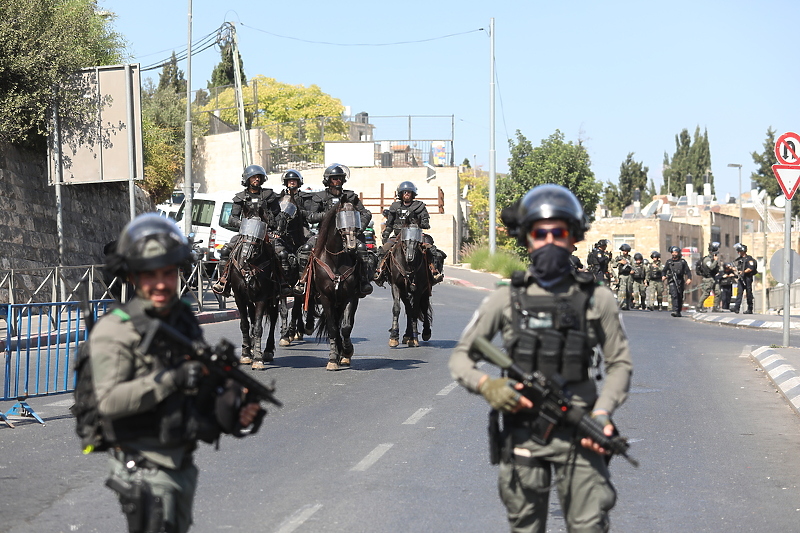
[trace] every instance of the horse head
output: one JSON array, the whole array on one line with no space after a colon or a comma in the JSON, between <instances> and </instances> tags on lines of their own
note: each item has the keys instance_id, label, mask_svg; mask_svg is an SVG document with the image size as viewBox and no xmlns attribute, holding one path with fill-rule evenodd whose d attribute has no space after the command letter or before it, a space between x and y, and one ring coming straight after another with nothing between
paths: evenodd
<instances>
[{"instance_id":1,"label":"horse head","mask_svg":"<svg viewBox=\"0 0 800 533\"><path fill-rule=\"evenodd\" d=\"M341 236L343 241L344 247L348 252L356 250L358 242L357 235L361 228L361 221L360 214L351 203L345 202L339 204L336 214L336 229Z\"/></svg>"},{"instance_id":2,"label":"horse head","mask_svg":"<svg viewBox=\"0 0 800 533\"><path fill-rule=\"evenodd\" d=\"M400 240L403 244L406 262L409 266L412 264L415 258L422 239L422 229L415 224L411 224L411 225L403 227L400 234Z\"/></svg>"}]
</instances>

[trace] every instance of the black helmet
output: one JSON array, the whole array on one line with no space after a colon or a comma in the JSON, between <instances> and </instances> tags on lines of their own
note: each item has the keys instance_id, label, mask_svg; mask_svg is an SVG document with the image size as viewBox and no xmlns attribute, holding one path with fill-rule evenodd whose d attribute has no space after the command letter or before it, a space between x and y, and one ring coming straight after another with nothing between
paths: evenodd
<instances>
[{"instance_id":1,"label":"black helmet","mask_svg":"<svg viewBox=\"0 0 800 533\"><path fill-rule=\"evenodd\" d=\"M342 186L346 182L350 175L350 171L348 167L342 164L334 163L326 168L323 174L322 184L326 187L330 186L330 178L340 178L342 182Z\"/></svg>"},{"instance_id":2,"label":"black helmet","mask_svg":"<svg viewBox=\"0 0 800 533\"><path fill-rule=\"evenodd\" d=\"M260 185L267 181L267 177L265 169L259 165L254 164L246 167L242 175L242 186L246 187L250 184L248 182L250 177L258 175L263 176Z\"/></svg>"},{"instance_id":3,"label":"black helmet","mask_svg":"<svg viewBox=\"0 0 800 533\"><path fill-rule=\"evenodd\" d=\"M411 192L412 196L412 201L417 195L417 189L415 185L410 181L404 181L398 186L397 191L397 198L402 200L402 193L406 191Z\"/></svg>"},{"instance_id":4,"label":"black helmet","mask_svg":"<svg viewBox=\"0 0 800 533\"><path fill-rule=\"evenodd\" d=\"M677 246L672 246L669 248L669 252L671 253L675 253L676 251L679 255L681 253L680 248Z\"/></svg>"},{"instance_id":5,"label":"black helmet","mask_svg":"<svg viewBox=\"0 0 800 533\"><path fill-rule=\"evenodd\" d=\"M297 189L298 188L303 185L303 178L300 172L294 169L290 169L282 174L282 179L284 186L288 188L287 181L291 179L294 179L298 181Z\"/></svg>"},{"instance_id":6,"label":"black helmet","mask_svg":"<svg viewBox=\"0 0 800 533\"><path fill-rule=\"evenodd\" d=\"M634 254L634 260L637 261L643 261L644 259L642 255L642 254L637 252L637 253Z\"/></svg>"},{"instance_id":7,"label":"black helmet","mask_svg":"<svg viewBox=\"0 0 800 533\"><path fill-rule=\"evenodd\" d=\"M543 184L535 187L526 193L520 202L517 215L517 219L520 230L518 237L519 245L527 246L527 235L533 223L539 220L550 219L560 219L565 221L576 241L582 240L589 227L588 220L579 201L571 191L563 186L552 184Z\"/></svg>"},{"instance_id":8,"label":"black helmet","mask_svg":"<svg viewBox=\"0 0 800 533\"><path fill-rule=\"evenodd\" d=\"M743 244L739 243L735 243L737 244L734 244L734 249L738 252L747 252L747 246Z\"/></svg>"},{"instance_id":9,"label":"black helmet","mask_svg":"<svg viewBox=\"0 0 800 533\"><path fill-rule=\"evenodd\" d=\"M597 248L606 247L608 246L609 242L607 239L602 239L598 241L596 245Z\"/></svg>"},{"instance_id":10,"label":"black helmet","mask_svg":"<svg viewBox=\"0 0 800 533\"><path fill-rule=\"evenodd\" d=\"M650 257L651 259L660 258L661 256L660 252L656 251L652 251L650 255Z\"/></svg>"},{"instance_id":11,"label":"black helmet","mask_svg":"<svg viewBox=\"0 0 800 533\"><path fill-rule=\"evenodd\" d=\"M128 272L151 271L171 265L179 265L190 257L190 249L187 240L173 220L154 213L147 213L138 216L125 226L117 243L116 252L122 260Z\"/></svg>"},{"instance_id":12,"label":"black helmet","mask_svg":"<svg viewBox=\"0 0 800 533\"><path fill-rule=\"evenodd\" d=\"M629 244L625 243L623 243L620 247L619 249L620 251L629 252L631 251L631 248Z\"/></svg>"},{"instance_id":13,"label":"black helmet","mask_svg":"<svg viewBox=\"0 0 800 533\"><path fill-rule=\"evenodd\" d=\"M718 252L720 247L720 243L718 242L711 242L708 247L709 253L714 253Z\"/></svg>"}]
</instances>

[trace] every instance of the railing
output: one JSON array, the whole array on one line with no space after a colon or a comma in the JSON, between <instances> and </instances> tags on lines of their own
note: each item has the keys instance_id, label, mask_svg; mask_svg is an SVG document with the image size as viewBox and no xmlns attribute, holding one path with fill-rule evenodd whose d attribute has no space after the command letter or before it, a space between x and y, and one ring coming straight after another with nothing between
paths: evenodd
<instances>
[{"instance_id":1,"label":"railing","mask_svg":"<svg viewBox=\"0 0 800 533\"><path fill-rule=\"evenodd\" d=\"M396 199L394 188L387 193L384 183L380 183L380 195L377 197L372 197L364 196L363 193L359 194L360 201L374 214L382 214L384 209L388 208ZM445 212L444 207L444 192L439 186L437 189L438 193L436 198L417 197L416 199L425 203L429 213L435 213L442 214Z\"/></svg>"},{"instance_id":2,"label":"railing","mask_svg":"<svg viewBox=\"0 0 800 533\"><path fill-rule=\"evenodd\" d=\"M427 165L438 167L454 167L453 141L427 140L386 140L375 142L375 165L383 168L410 167L421 167Z\"/></svg>"}]
</instances>

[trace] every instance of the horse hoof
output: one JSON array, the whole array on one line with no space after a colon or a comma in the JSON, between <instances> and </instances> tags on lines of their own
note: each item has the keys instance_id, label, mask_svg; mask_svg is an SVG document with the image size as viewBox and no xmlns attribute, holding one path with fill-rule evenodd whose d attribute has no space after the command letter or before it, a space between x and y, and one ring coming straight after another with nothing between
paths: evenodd
<instances>
[{"instance_id":1,"label":"horse hoof","mask_svg":"<svg viewBox=\"0 0 800 533\"><path fill-rule=\"evenodd\" d=\"M265 367L263 360L261 360L257 359L252 362L251 369L254 370L263 370Z\"/></svg>"},{"instance_id":2,"label":"horse hoof","mask_svg":"<svg viewBox=\"0 0 800 533\"><path fill-rule=\"evenodd\" d=\"M418 347L419 345L419 341L416 339L409 339L406 343L407 346L410 347Z\"/></svg>"},{"instance_id":3,"label":"horse hoof","mask_svg":"<svg viewBox=\"0 0 800 533\"><path fill-rule=\"evenodd\" d=\"M281 337L281 338L279 341L279 346L290 346L291 344L291 339L288 337Z\"/></svg>"},{"instance_id":4,"label":"horse hoof","mask_svg":"<svg viewBox=\"0 0 800 533\"><path fill-rule=\"evenodd\" d=\"M349 357L342 357L339 364L340 364L340 366L350 367L351 363L351 361Z\"/></svg>"},{"instance_id":5,"label":"horse hoof","mask_svg":"<svg viewBox=\"0 0 800 533\"><path fill-rule=\"evenodd\" d=\"M389 347L397 347L399 344L399 340L397 339L389 339L389 344L388 342Z\"/></svg>"},{"instance_id":6,"label":"horse hoof","mask_svg":"<svg viewBox=\"0 0 800 533\"><path fill-rule=\"evenodd\" d=\"M312 335L314 331L314 327L312 324L311 326L307 325L304 330L306 335Z\"/></svg>"},{"instance_id":7,"label":"horse hoof","mask_svg":"<svg viewBox=\"0 0 800 533\"><path fill-rule=\"evenodd\" d=\"M411 339L412 341L412 337L407 336L403 336L402 342L406 344L408 344Z\"/></svg>"},{"instance_id":8,"label":"horse hoof","mask_svg":"<svg viewBox=\"0 0 800 533\"><path fill-rule=\"evenodd\" d=\"M423 330L422 336L422 340L427 342L428 341L429 341L432 335L432 333L430 329L426 329L428 330Z\"/></svg>"},{"instance_id":9,"label":"horse hoof","mask_svg":"<svg viewBox=\"0 0 800 533\"><path fill-rule=\"evenodd\" d=\"M297 332L290 338L290 341L302 341L303 339L303 333Z\"/></svg>"},{"instance_id":10,"label":"horse hoof","mask_svg":"<svg viewBox=\"0 0 800 533\"><path fill-rule=\"evenodd\" d=\"M240 364L251 364L252 362L252 358L248 356L243 356L240 360Z\"/></svg>"},{"instance_id":11,"label":"horse hoof","mask_svg":"<svg viewBox=\"0 0 800 533\"><path fill-rule=\"evenodd\" d=\"M270 363L274 361L274 352L266 352L263 354L263 358L264 362Z\"/></svg>"},{"instance_id":12,"label":"horse hoof","mask_svg":"<svg viewBox=\"0 0 800 533\"><path fill-rule=\"evenodd\" d=\"M340 368L338 364L334 362L328 362L326 368L327 371L336 371L340 370Z\"/></svg>"}]
</instances>

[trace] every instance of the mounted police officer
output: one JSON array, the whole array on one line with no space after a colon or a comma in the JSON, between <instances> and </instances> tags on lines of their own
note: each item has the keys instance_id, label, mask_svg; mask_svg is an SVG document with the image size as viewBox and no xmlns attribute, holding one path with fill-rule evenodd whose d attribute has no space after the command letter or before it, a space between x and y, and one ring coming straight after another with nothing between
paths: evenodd
<instances>
[{"instance_id":1,"label":"mounted police officer","mask_svg":"<svg viewBox=\"0 0 800 533\"><path fill-rule=\"evenodd\" d=\"M642 254L638 252L634 254L634 262L631 273L632 287L632 305L634 309L637 307L642 310L646 310L646 287L647 283L646 268Z\"/></svg>"},{"instance_id":2,"label":"mounted police officer","mask_svg":"<svg viewBox=\"0 0 800 533\"><path fill-rule=\"evenodd\" d=\"M240 227L243 217L258 217L263 216L269 228L275 229L277 225L276 215L280 212L277 194L270 188L262 187L267 179L266 172L263 167L256 165L249 165L242 174L242 186L246 188L234 196L229 221L230 226L236 228ZM211 287L213 291L226 297L230 296L230 287L228 283L229 266L229 257L236 244L240 240L238 234L220 250L220 261L218 267L220 273L218 281ZM291 294L291 290L286 281L276 255L276 260L271 262L275 276L278 281L281 295L286 296Z\"/></svg>"},{"instance_id":3,"label":"mounted police officer","mask_svg":"<svg viewBox=\"0 0 800 533\"><path fill-rule=\"evenodd\" d=\"M222 431L241 436L241 429L250 425L263 414L257 403L242 406L243 390L235 384L221 383L209 373L201 362L185 358L186 349L157 334L153 337L144 334L153 318L162 320L192 340L202 340L202 331L190 307L177 298L178 268L190 255L188 243L173 221L154 214L145 214L134 219L122 230L115 255L109 258L108 266L115 274L127 277L135 287L135 296L127 303L104 315L95 326L89 338L90 359L95 391L106 440L111 442L110 477L106 484L118 493L131 532L186 532L192 523L192 504L199 472L192 458L198 441L215 442Z\"/></svg>"},{"instance_id":4,"label":"mounted police officer","mask_svg":"<svg viewBox=\"0 0 800 533\"><path fill-rule=\"evenodd\" d=\"M683 304L685 285L691 284L692 278L691 270L685 260L681 256L681 250L676 246L670 247L671 258L666 261L662 273L662 280L667 282L672 302L673 311L670 316L677 317L682 317L681 312Z\"/></svg>"},{"instance_id":5,"label":"mounted police officer","mask_svg":"<svg viewBox=\"0 0 800 533\"><path fill-rule=\"evenodd\" d=\"M754 275L757 273L757 261L751 256L747 254L747 246L740 243L736 243L733 248L738 252L739 256L734 262L734 266L739 275L737 296L732 309L733 313L739 313L743 298L746 294L746 299L747 307L743 314L753 314L753 294L752 287Z\"/></svg>"},{"instance_id":6,"label":"mounted police officer","mask_svg":"<svg viewBox=\"0 0 800 533\"><path fill-rule=\"evenodd\" d=\"M592 273L596 281L605 283L606 285L610 285L612 276L609 270L610 259L606 251L608 244L608 240L602 239L595 244L593 249L587 258L588 271Z\"/></svg>"},{"instance_id":7,"label":"mounted police officer","mask_svg":"<svg viewBox=\"0 0 800 533\"><path fill-rule=\"evenodd\" d=\"M576 440L573 430L557 426L549 443L541 445L532 439L536 419L529 399L519 393L521 385L502 377L493 379L469 357L474 338L481 337L490 340L500 331L511 358L526 372L560 373L567 381L566 387L576 401L590 410L593 417L603 425L605 434L611 436L614 427L610 417L626 398L630 384L632 365L626 334L621 324L616 303L609 289L596 283L591 274L573 270L569 258L573 245L583 238L589 224L577 199L567 188L547 183L527 192L519 204L516 227L509 228L528 249L531 263L528 271L515 273L510 286L500 287L485 299L465 329L449 360L451 375L470 392L482 394L494 409L502 411L504 434L498 483L500 496L506 507L512 532L544 532L549 511L548 498L552 483L557 486L568 531L599 532L608 530L608 513L615 503L616 494L610 480L604 451L589 439ZM605 385L599 395L594 378L594 353L604 353Z\"/></svg>"},{"instance_id":8,"label":"mounted police officer","mask_svg":"<svg viewBox=\"0 0 800 533\"><path fill-rule=\"evenodd\" d=\"M632 259L630 255L631 248L629 244L623 243L620 247L621 254L616 257L613 262L614 267L618 272L618 285L617 296L620 309L624 310L628 310L630 306L632 283L631 275L633 270Z\"/></svg>"},{"instance_id":9,"label":"mounted police officer","mask_svg":"<svg viewBox=\"0 0 800 533\"><path fill-rule=\"evenodd\" d=\"M662 278L663 265L661 263L661 254L657 251L652 251L650 255L651 262L647 267L647 300L649 303L648 309L661 311L663 303L664 284Z\"/></svg>"},{"instance_id":10,"label":"mounted police officer","mask_svg":"<svg viewBox=\"0 0 800 533\"><path fill-rule=\"evenodd\" d=\"M367 210L354 191L343 189L344 184L349 177L350 171L348 167L342 164L334 163L325 169L322 182L325 187L324 190L313 194L311 199L308 203L308 211L305 215L307 221L312 224L319 223L324 217L325 213L334 208L342 201L350 202L360 214L361 233L358 237L359 242L357 246L356 254L361 264L361 278L360 291L362 297L371 293L373 289L371 284L377 260L375 254L368 250L364 241L363 232L372 218L371 212ZM298 258L301 270L305 270L317 237L313 237L298 251ZM302 276L295 289L295 294L304 294L306 288Z\"/></svg>"},{"instance_id":11,"label":"mounted police officer","mask_svg":"<svg viewBox=\"0 0 800 533\"><path fill-rule=\"evenodd\" d=\"M708 255L701 259L698 266L697 274L702 277L700 302L697 308L697 312L707 312L704 303L707 297L713 293L714 297L713 303L712 312L719 312L720 292L717 286L717 277L720 271L720 265L718 259L718 255L720 244L719 242L711 242L708 247Z\"/></svg>"},{"instance_id":12,"label":"mounted police officer","mask_svg":"<svg viewBox=\"0 0 800 533\"><path fill-rule=\"evenodd\" d=\"M380 285L386 281L386 272L384 268L384 257L395 243L403 228L415 223L421 229L430 229L430 217L425 205L421 200L416 200L417 188L411 181L403 181L398 187L396 193L397 200L389 207L384 231L382 233L382 245L378 253L378 268L375 275L375 281ZM433 238L428 234L423 234L423 246L426 251L426 257L434 285L444 279L443 272L444 259L448 256L434 245Z\"/></svg>"},{"instance_id":13,"label":"mounted police officer","mask_svg":"<svg viewBox=\"0 0 800 533\"><path fill-rule=\"evenodd\" d=\"M276 217L276 229L279 239L273 242L276 253L280 260L285 276L290 279L296 279L298 272L297 252L310 236L309 226L304 215L311 199L311 193L299 190L303 183L303 176L298 170L290 169L283 173L282 178L284 188L276 200L279 211Z\"/></svg>"}]
</instances>

